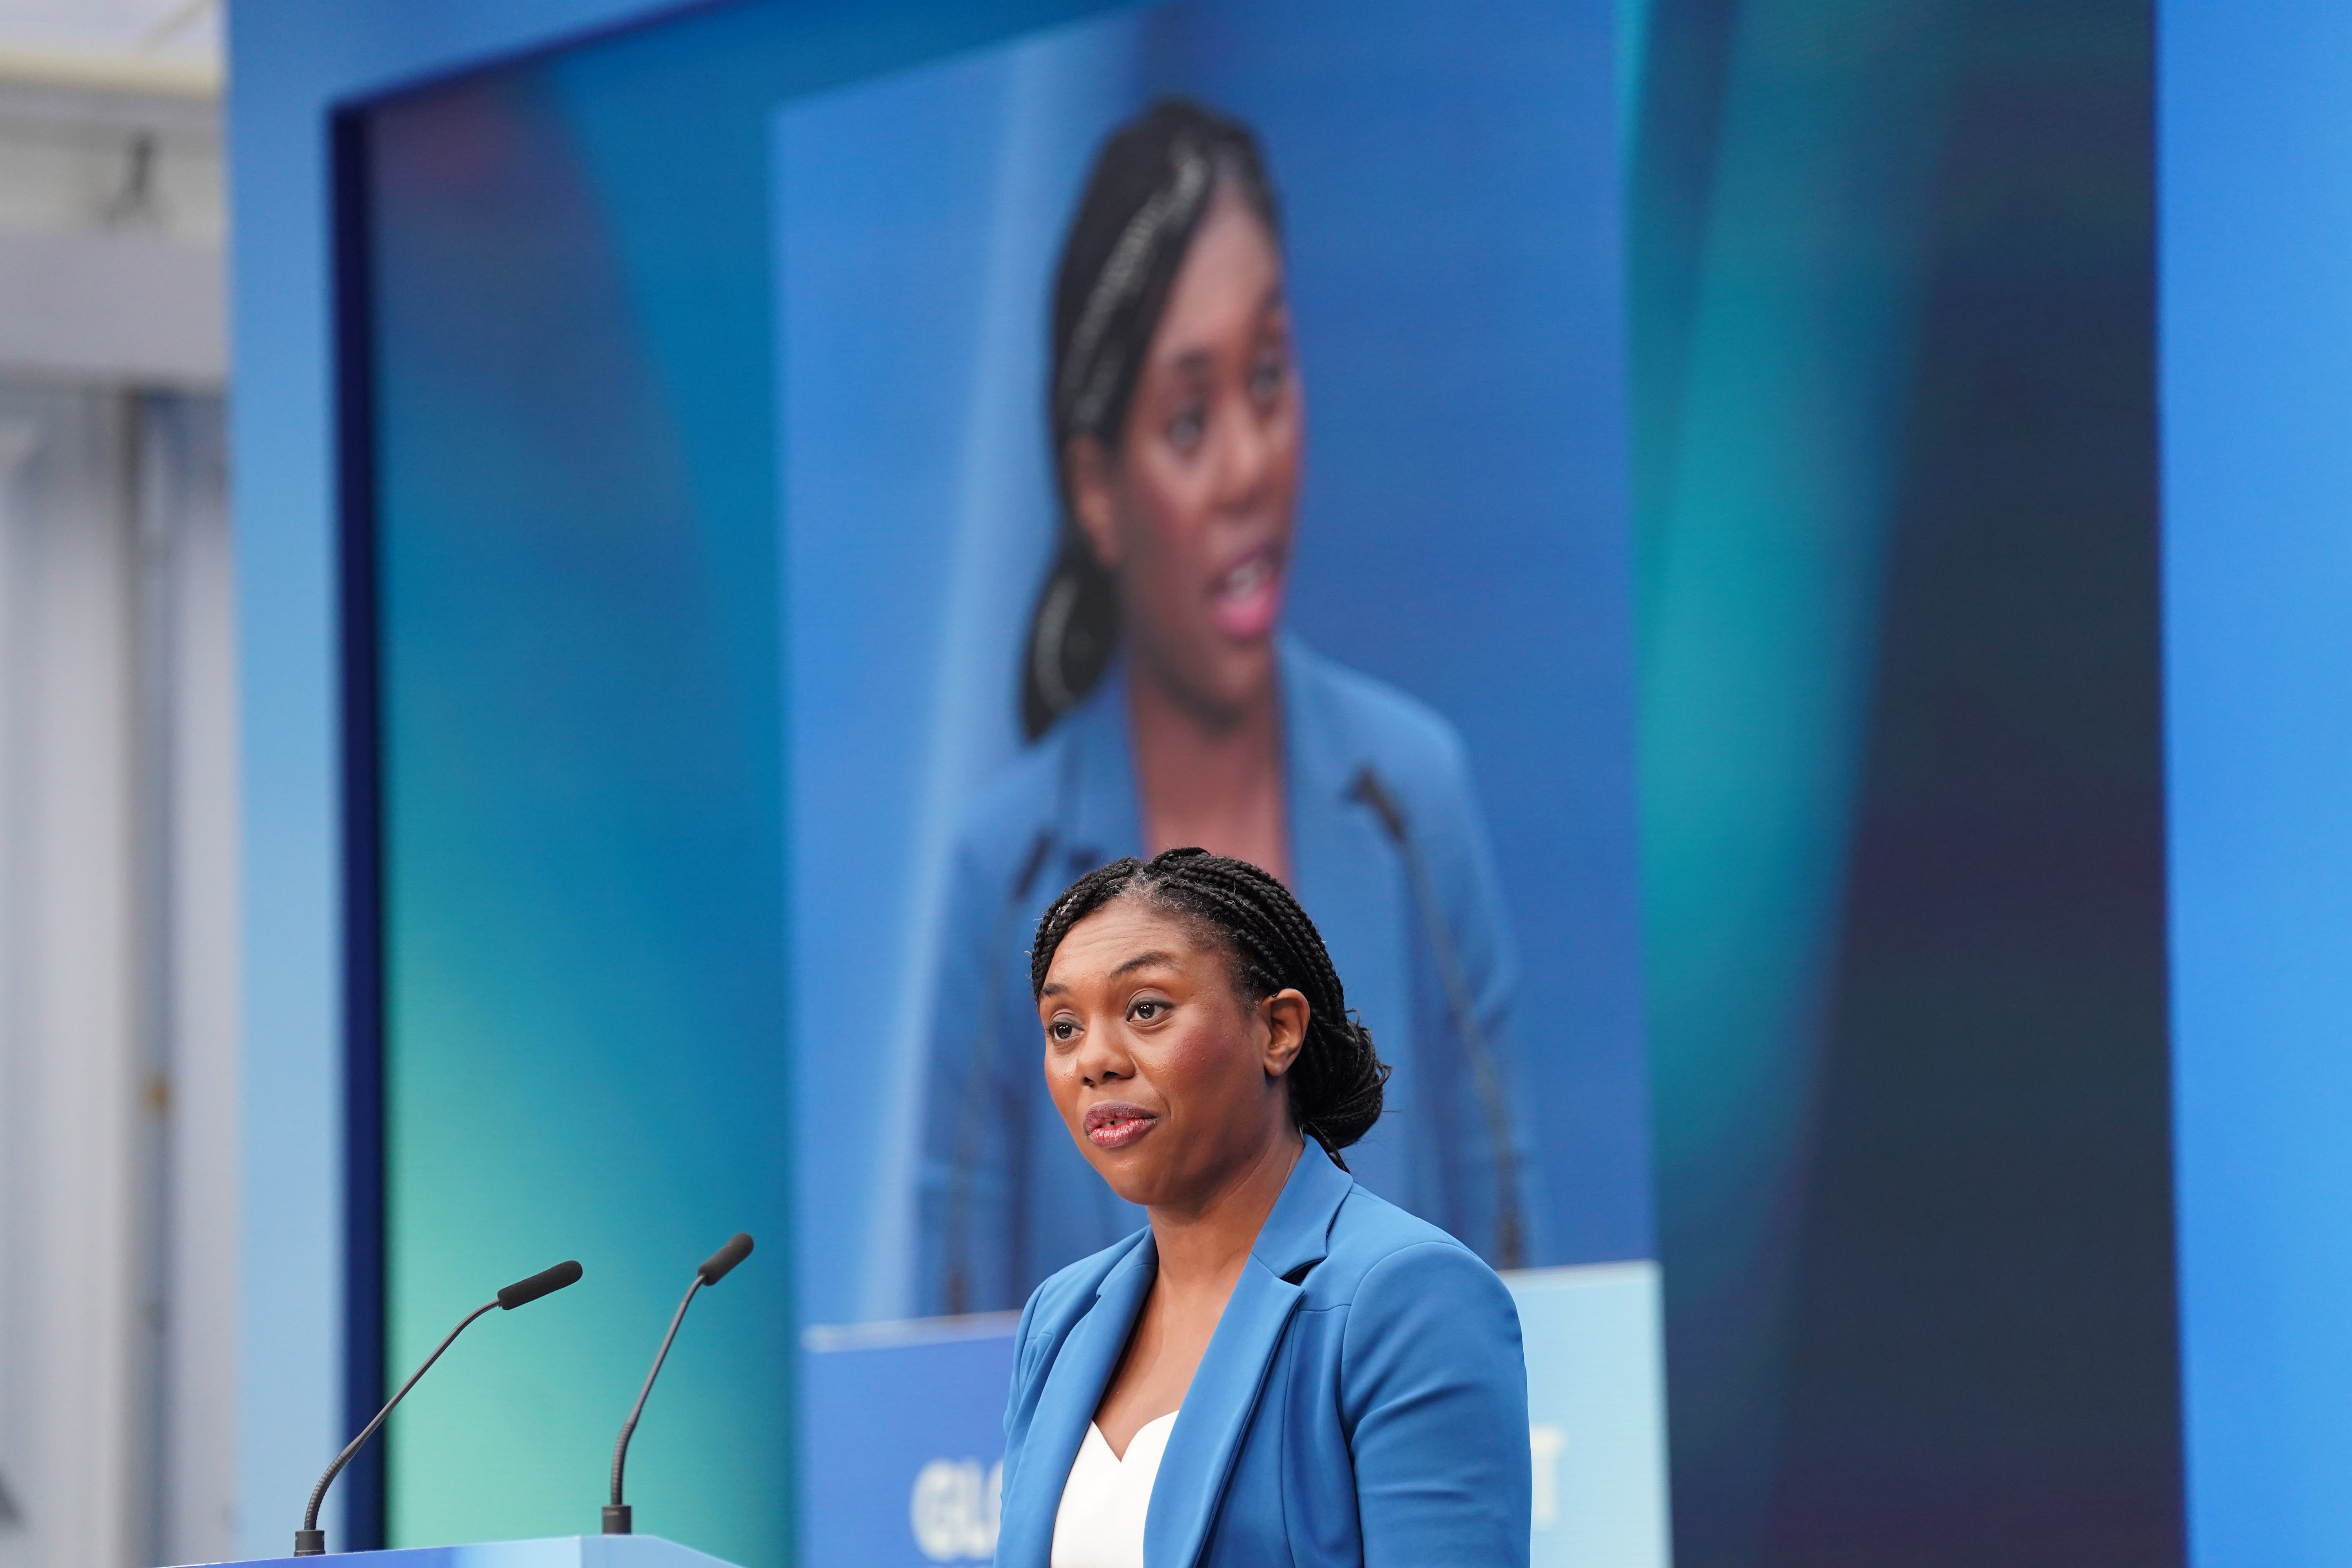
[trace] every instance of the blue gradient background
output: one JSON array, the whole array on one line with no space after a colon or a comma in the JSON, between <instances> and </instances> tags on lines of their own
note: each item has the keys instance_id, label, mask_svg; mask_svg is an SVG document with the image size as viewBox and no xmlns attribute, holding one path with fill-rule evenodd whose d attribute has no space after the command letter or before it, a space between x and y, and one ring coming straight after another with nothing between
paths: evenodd
<instances>
[{"instance_id":1,"label":"blue gradient background","mask_svg":"<svg viewBox=\"0 0 2352 1568\"><path fill-rule=\"evenodd\" d=\"M593 1517L603 1453L692 1263L738 1227L779 1239L787 1232L782 1003L772 563L760 471L725 461L726 401L655 384L645 361L709 322L633 296L556 79L475 83L377 115L379 551L383 708L387 1363L418 1361L464 1300L551 1255L581 1258L587 1282L492 1335L475 1335L394 1435L388 1484L390 1538L400 1543L583 1531ZM774 1554L782 1445L772 1436L789 1369L789 1250L772 1247L700 1305L637 1438L632 1491L645 1526L739 1560Z\"/></svg>"}]
</instances>

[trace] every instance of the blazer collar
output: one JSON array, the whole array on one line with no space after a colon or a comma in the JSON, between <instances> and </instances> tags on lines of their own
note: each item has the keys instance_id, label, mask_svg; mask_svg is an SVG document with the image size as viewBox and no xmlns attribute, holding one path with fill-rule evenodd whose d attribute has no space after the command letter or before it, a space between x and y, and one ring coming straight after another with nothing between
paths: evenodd
<instances>
[{"instance_id":1,"label":"blazer collar","mask_svg":"<svg viewBox=\"0 0 2352 1568\"><path fill-rule=\"evenodd\" d=\"M1263 1226L1252 1252L1253 1259L1279 1279L1304 1270L1327 1258L1329 1231L1340 1204L1356 1183L1309 1137L1281 1194Z\"/></svg>"},{"instance_id":2,"label":"blazer collar","mask_svg":"<svg viewBox=\"0 0 2352 1568\"><path fill-rule=\"evenodd\" d=\"M1192 1568L1205 1542L1288 1319L1304 1292L1297 1279L1327 1256L1331 1226L1354 1181L1309 1140L1267 1219L1190 1386L1158 1471L1146 1531L1146 1561L1155 1568ZM1157 1249L1147 1229L1105 1275L1089 1311L1072 1329L1046 1376L1015 1479L1019 1505L1006 1508L996 1560L1002 1568L1045 1568L1062 1489L1157 1273Z\"/></svg>"},{"instance_id":3,"label":"blazer collar","mask_svg":"<svg viewBox=\"0 0 2352 1568\"><path fill-rule=\"evenodd\" d=\"M1277 663L1290 809L1295 821L1304 805L1318 808L1348 801L1358 770L1367 761L1359 738L1352 734L1335 705L1331 668L1324 658L1296 637L1286 635L1277 640Z\"/></svg>"},{"instance_id":4,"label":"blazer collar","mask_svg":"<svg viewBox=\"0 0 2352 1568\"><path fill-rule=\"evenodd\" d=\"M1093 1304L1072 1327L1047 1372L1016 1473L1007 1479L1008 1492L1017 1489L1002 1513L1003 1527L994 1559L1001 1568L1047 1568L1060 1495L1109 1378L1118 1363L1157 1272L1156 1248L1148 1228L1137 1237L1098 1285Z\"/></svg>"},{"instance_id":5,"label":"blazer collar","mask_svg":"<svg viewBox=\"0 0 2352 1568\"><path fill-rule=\"evenodd\" d=\"M1298 1279L1328 1254L1328 1232L1341 1201L1355 1184L1309 1140L1263 1228L1186 1394L1160 1462L1147 1521L1144 1558L1152 1568L1193 1568L1203 1548L1289 1320L1304 1292Z\"/></svg>"},{"instance_id":6,"label":"blazer collar","mask_svg":"<svg viewBox=\"0 0 2352 1568\"><path fill-rule=\"evenodd\" d=\"M1067 720L1069 740L1065 754L1064 804L1060 826L1073 877L1121 856L1140 855L1143 847L1139 791L1133 763L1126 694L1126 664L1120 658Z\"/></svg>"},{"instance_id":7,"label":"blazer collar","mask_svg":"<svg viewBox=\"0 0 2352 1568\"><path fill-rule=\"evenodd\" d=\"M1121 656L1066 720L1068 744L1064 755L1066 803L1060 818L1066 850L1080 871L1123 855L1143 855L1144 847L1126 689L1130 670ZM1277 681L1282 709L1286 812L1294 839L1305 822L1320 821L1334 805L1345 805L1364 756L1333 707L1328 666L1318 653L1286 633L1276 639Z\"/></svg>"}]
</instances>

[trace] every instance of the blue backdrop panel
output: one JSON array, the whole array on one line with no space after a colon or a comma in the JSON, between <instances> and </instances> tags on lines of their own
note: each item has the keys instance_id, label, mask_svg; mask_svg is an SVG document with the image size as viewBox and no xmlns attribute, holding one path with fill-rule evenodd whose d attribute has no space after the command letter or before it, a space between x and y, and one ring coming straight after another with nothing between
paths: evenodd
<instances>
[{"instance_id":1,"label":"blue backdrop panel","mask_svg":"<svg viewBox=\"0 0 2352 1568\"><path fill-rule=\"evenodd\" d=\"M803 1341L799 1426L803 1450L801 1562L808 1568L920 1568L927 1563L989 1563L995 1546L1007 1392L1012 1383L1016 1314L981 1314L957 1319L808 1330Z\"/></svg>"},{"instance_id":2,"label":"blue backdrop panel","mask_svg":"<svg viewBox=\"0 0 2352 1568\"><path fill-rule=\"evenodd\" d=\"M2159 8L2167 632L2166 689L2171 820L2181 1280L2192 1549L2199 1565L2315 1568L2352 1559L2352 1338L2344 1331L2352 1289L2352 1055L2345 1047L2352 998L2352 300L2341 263L2352 243L2352 11L2326 0L2165 0Z\"/></svg>"}]
</instances>

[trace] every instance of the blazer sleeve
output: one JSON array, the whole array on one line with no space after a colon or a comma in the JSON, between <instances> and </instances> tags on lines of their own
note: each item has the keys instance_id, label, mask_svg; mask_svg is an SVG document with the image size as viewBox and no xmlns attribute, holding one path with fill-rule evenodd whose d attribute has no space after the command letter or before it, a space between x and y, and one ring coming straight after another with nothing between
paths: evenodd
<instances>
[{"instance_id":1,"label":"blazer sleeve","mask_svg":"<svg viewBox=\"0 0 2352 1568\"><path fill-rule=\"evenodd\" d=\"M1352 1455L1365 1568L1444 1563L1471 1568L1526 1568L1530 1552L1531 1470L1524 1358L1515 1304L1499 1279L1474 1255L1451 1241L1432 1241L1401 1248L1368 1270L1350 1306L1341 1354L1341 1413Z\"/></svg>"},{"instance_id":2,"label":"blazer sleeve","mask_svg":"<svg viewBox=\"0 0 2352 1568\"><path fill-rule=\"evenodd\" d=\"M1015 1438L1020 1417L1025 1415L1024 1389L1031 1379L1030 1341L1039 1292L1033 1292L1022 1310L1013 1338L1014 1361L1004 1422L1008 1439Z\"/></svg>"}]
</instances>

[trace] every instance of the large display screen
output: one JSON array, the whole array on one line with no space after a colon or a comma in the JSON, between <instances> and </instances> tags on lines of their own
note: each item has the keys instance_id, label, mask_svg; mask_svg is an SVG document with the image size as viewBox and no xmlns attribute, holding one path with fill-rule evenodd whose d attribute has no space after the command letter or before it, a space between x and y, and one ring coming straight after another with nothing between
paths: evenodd
<instances>
[{"instance_id":1,"label":"large display screen","mask_svg":"<svg viewBox=\"0 0 2352 1568\"><path fill-rule=\"evenodd\" d=\"M2179 1562L2182 1530L2167 1050L2146 6L1792 2L733 0L346 108L338 123L353 835L353 1423L489 1289L565 1255L587 1267L581 1287L475 1331L392 1425L381 1489L354 1474L354 1543L507 1539L593 1529L614 1435L692 1264L739 1228L760 1250L695 1307L632 1450L637 1525L758 1568L834 1541L852 1561L984 1559L992 1393L959 1387L957 1449L924 1450L884 1392L1002 1355L1003 1319L1041 1276L1140 1223L1090 1178L1044 1100L1024 954L1043 901L1090 864L1202 837L1273 863L1315 917L1393 1075L1389 1116L1348 1154L1360 1179L1512 1268L1524 1321L1551 1314L1529 1368L1565 1394L1532 1430L1538 1559L1631 1498L1612 1563L1664 1560L1659 1430L1672 1439L1675 1557L1686 1565ZM806 1484L886 1452L910 1475L844 1528Z\"/></svg>"}]
</instances>

